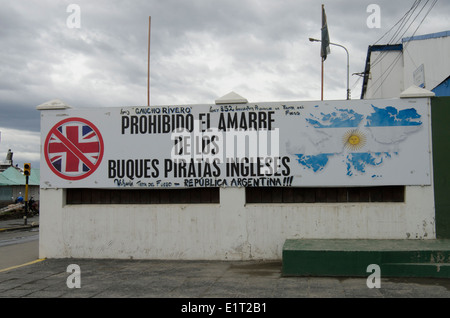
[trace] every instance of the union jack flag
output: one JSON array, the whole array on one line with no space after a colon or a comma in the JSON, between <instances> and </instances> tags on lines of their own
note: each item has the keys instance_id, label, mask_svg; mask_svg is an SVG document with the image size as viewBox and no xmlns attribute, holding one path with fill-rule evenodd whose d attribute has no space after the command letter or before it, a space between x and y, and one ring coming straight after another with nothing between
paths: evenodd
<instances>
[{"instance_id":1,"label":"union jack flag","mask_svg":"<svg viewBox=\"0 0 450 318\"><path fill-rule=\"evenodd\" d=\"M48 160L57 171L66 176L70 176L74 177L83 175L91 171L96 169L96 164L100 156L100 152L102 151L99 137L95 131L86 123L74 121L69 121L59 126L55 126L50 132L51 136L48 142L47 155L48 153Z\"/></svg>"}]
</instances>

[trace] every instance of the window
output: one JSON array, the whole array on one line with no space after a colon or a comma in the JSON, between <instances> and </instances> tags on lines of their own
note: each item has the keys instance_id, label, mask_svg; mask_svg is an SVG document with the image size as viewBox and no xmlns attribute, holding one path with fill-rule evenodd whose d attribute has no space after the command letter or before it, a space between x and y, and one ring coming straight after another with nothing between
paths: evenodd
<instances>
[{"instance_id":1,"label":"window","mask_svg":"<svg viewBox=\"0 0 450 318\"><path fill-rule=\"evenodd\" d=\"M139 189L82 189L77 188L66 190L66 204L182 204L186 203L190 204L207 203L219 203L219 188L199 188L177 189L147 189L143 190Z\"/></svg>"},{"instance_id":2,"label":"window","mask_svg":"<svg viewBox=\"0 0 450 318\"><path fill-rule=\"evenodd\" d=\"M381 186L379 187L338 187L329 188L319 187L313 188L269 187L250 187L246 188L246 203L310 203L343 202L404 202L404 198L405 186Z\"/></svg>"}]
</instances>

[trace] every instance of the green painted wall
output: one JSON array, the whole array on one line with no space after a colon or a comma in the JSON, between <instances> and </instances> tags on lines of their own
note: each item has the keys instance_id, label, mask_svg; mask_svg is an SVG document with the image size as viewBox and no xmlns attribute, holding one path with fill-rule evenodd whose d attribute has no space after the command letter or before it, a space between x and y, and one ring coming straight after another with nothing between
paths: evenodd
<instances>
[{"instance_id":1,"label":"green painted wall","mask_svg":"<svg viewBox=\"0 0 450 318\"><path fill-rule=\"evenodd\" d=\"M450 238L450 97L436 97L431 99L432 138L433 148L433 158L435 197L436 223L436 232L437 238Z\"/></svg>"},{"instance_id":2,"label":"green painted wall","mask_svg":"<svg viewBox=\"0 0 450 318\"><path fill-rule=\"evenodd\" d=\"M4 201L11 205L12 202L12 198L13 194L12 187L10 186L0 186L0 201Z\"/></svg>"}]
</instances>

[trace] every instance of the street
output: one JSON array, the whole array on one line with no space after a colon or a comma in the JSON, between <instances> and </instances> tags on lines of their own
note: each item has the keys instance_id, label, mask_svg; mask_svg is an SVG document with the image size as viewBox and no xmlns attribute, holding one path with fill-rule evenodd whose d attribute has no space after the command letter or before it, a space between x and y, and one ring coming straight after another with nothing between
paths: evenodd
<instances>
[{"instance_id":1,"label":"street","mask_svg":"<svg viewBox=\"0 0 450 318\"><path fill-rule=\"evenodd\" d=\"M39 255L38 249L39 239L39 227L10 231L0 231L0 271L15 266L21 265L38 259Z\"/></svg>"}]
</instances>

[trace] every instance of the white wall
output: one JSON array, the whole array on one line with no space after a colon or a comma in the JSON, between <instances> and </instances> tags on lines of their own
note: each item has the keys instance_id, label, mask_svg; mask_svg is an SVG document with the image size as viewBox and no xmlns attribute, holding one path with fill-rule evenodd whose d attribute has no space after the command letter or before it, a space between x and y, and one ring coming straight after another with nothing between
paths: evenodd
<instances>
[{"instance_id":1,"label":"white wall","mask_svg":"<svg viewBox=\"0 0 450 318\"><path fill-rule=\"evenodd\" d=\"M365 96L365 99L392 98L399 96L404 89L403 80L403 59L401 51L375 51L371 53L370 64L370 73Z\"/></svg>"},{"instance_id":2,"label":"white wall","mask_svg":"<svg viewBox=\"0 0 450 318\"><path fill-rule=\"evenodd\" d=\"M450 61L449 57L450 47L450 36L434 38L420 40L414 40L403 43L404 75L404 85L405 89L414 84L413 77L414 71L422 64L424 64L425 82L425 89L432 90L450 75Z\"/></svg>"},{"instance_id":3,"label":"white wall","mask_svg":"<svg viewBox=\"0 0 450 318\"><path fill-rule=\"evenodd\" d=\"M176 259L242 260L253 259L281 259L283 242L289 238L316 238L399 239L435 239L434 208L433 186L408 186L406 190L404 203L336 203L280 204L245 204L245 188L220 188L220 204L130 205L65 205L64 189L41 189L41 201L39 253L41 258L65 258Z\"/></svg>"},{"instance_id":4,"label":"white wall","mask_svg":"<svg viewBox=\"0 0 450 318\"><path fill-rule=\"evenodd\" d=\"M405 191L405 202L387 203L312 203L290 204L245 204L245 188L220 188L220 204L116 205L65 205L65 190L48 188L40 190L40 205L39 258L97 258L136 259L233 260L266 259L280 260L285 239L294 238L352 239L436 239L433 181L430 186L406 186Z\"/></svg>"},{"instance_id":5,"label":"white wall","mask_svg":"<svg viewBox=\"0 0 450 318\"><path fill-rule=\"evenodd\" d=\"M403 42L403 51L375 51L371 53L370 62L370 75L365 95L365 99L391 98L398 97L400 93L414 84L413 72L422 64L424 64L425 82L425 88L429 90L433 89L449 76L450 72L450 61L449 57L450 47L450 36L443 36L434 38L416 39Z\"/></svg>"}]
</instances>

